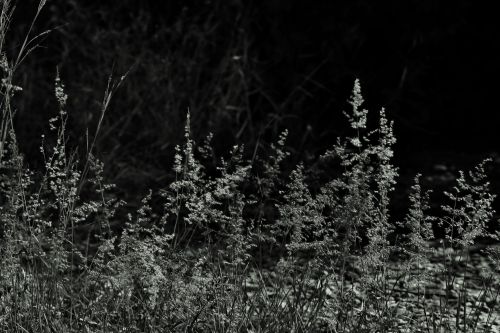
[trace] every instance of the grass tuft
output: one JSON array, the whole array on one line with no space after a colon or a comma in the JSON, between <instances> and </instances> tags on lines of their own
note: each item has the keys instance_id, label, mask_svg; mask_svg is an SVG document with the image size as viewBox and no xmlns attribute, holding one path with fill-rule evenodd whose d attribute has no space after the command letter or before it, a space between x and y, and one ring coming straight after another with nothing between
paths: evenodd
<instances>
[{"instance_id":1,"label":"grass tuft","mask_svg":"<svg viewBox=\"0 0 500 333\"><path fill-rule=\"evenodd\" d=\"M454 188L446 193L440 216L429 214L429 191L421 188L419 174L409 193L409 209L403 221L393 221L390 200L398 178L398 168L392 164L394 143L393 124L381 109L376 127L369 127L368 112L363 106L360 83L356 79L350 100L351 110L344 113L353 133L339 140L321 158L336 164L341 172L311 191L307 167L301 162L289 172L282 167L290 155L286 148L287 132L282 133L264 158L257 155L246 161L243 147L234 146L224 158L217 157L210 144L211 134L201 146L193 139L190 112L186 119L183 144L176 147L171 180L159 191L148 191L135 211L118 198L115 187L106 180L103 163L94 155L95 138L88 144L83 160L67 142L68 96L58 72L55 81L55 98L59 107L57 115L49 120L50 134L42 139L43 169L30 170L19 149L13 123L12 97L22 89L14 84L14 72L35 40L28 35L15 61L8 59L3 48L12 10L11 2L3 0L0 18L1 91L0 164L0 330L8 332L419 332L498 332L498 271L484 266L485 257L498 265L498 247L490 246L486 255L477 257L478 237L499 239L498 233L489 233L487 226L494 216L492 205L496 195L489 192L485 160L470 172L460 172ZM98 128L122 78L115 85L109 80ZM434 232L441 227L446 237L440 242ZM37 9L37 17L45 4L43 0Z\"/></svg>"}]
</instances>

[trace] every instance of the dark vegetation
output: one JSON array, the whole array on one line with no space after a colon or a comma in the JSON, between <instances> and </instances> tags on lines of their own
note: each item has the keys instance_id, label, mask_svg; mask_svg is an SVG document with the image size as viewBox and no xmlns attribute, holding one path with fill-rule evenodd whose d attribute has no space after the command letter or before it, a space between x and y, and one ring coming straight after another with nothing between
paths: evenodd
<instances>
[{"instance_id":1,"label":"dark vegetation","mask_svg":"<svg viewBox=\"0 0 500 333\"><path fill-rule=\"evenodd\" d=\"M272 142L285 127L289 132L288 145L295 162L301 160L311 162L349 129L344 125L342 113L348 106L345 102L355 78L362 79L368 109L386 107L389 116L396 121L395 133L398 137L396 160L404 173L430 172L437 163L452 169L473 167L474 162L498 151L496 129L499 121L494 98L497 88L493 78L499 70L498 49L492 41L498 39L498 20L491 16L494 11L485 4L478 6L474 1L386 1L375 4L364 0L319 3L312 6L306 2L277 0L261 2L241 1L106 1L94 2L52 0L35 23L35 32L54 30L45 36L34 56L26 58L16 75L24 90L23 98L18 101L16 126L24 152L33 164L39 158L38 149L39 134L46 130L45 120L53 116L55 101L50 96L57 65L66 82L70 112L69 129L73 140L82 143L86 129L95 130L100 106L110 73L116 78L128 72L128 77L108 109L97 144L99 156L105 160L107 174L114 177L113 182L143 194L165 176L165 165L170 165L173 147L180 142L182 122L189 107L192 117L193 132L198 140L210 131L214 133L213 146L219 153L226 153L234 143L245 143L251 156L256 148L265 152L265 142ZM32 20L35 6L28 1L18 2L14 20L17 26L9 31L9 53L15 55Z\"/></svg>"},{"instance_id":2,"label":"dark vegetation","mask_svg":"<svg viewBox=\"0 0 500 333\"><path fill-rule=\"evenodd\" d=\"M439 15L443 7L425 1L402 7L397 3L375 7L364 0L341 6L329 17L333 7L302 8L298 2L271 1L266 4L220 1L169 3L128 1L93 3L55 0L34 5L22 1L13 12L13 3L3 0L0 26L2 117L0 132L0 261L0 328L10 332L80 331L91 332L243 332L496 331L498 322L498 271L485 266L485 260L498 266L498 217L495 212L495 180L491 190L487 175L498 177L500 161L492 142L494 118L478 111L474 119L450 114L449 107L470 108L467 100L448 105L435 117L434 100L422 91L424 84L435 81L435 69L449 68L438 59L420 58L417 54L446 56L437 45L461 36L474 9L465 1L458 1L437 26L420 25L418 15ZM428 89L444 102L462 92ZM489 143L474 147L467 135L479 135ZM357 76L369 87L365 104ZM485 123L480 131L463 124L474 125L479 117ZM385 25L375 26L377 15L389 17ZM448 143L436 144L437 139L448 139L458 149L452 151ZM490 27L484 22L474 32L479 34ZM387 111L367 112L387 103ZM454 86L453 75L445 76L446 83ZM436 130L435 123L449 127L447 131ZM412 17L400 15L417 8Z\"/></svg>"}]
</instances>

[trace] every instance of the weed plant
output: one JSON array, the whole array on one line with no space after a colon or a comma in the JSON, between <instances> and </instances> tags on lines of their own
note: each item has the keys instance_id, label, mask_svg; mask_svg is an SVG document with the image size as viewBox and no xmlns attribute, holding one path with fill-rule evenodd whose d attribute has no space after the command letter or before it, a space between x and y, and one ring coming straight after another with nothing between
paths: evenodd
<instances>
[{"instance_id":1,"label":"weed plant","mask_svg":"<svg viewBox=\"0 0 500 333\"><path fill-rule=\"evenodd\" d=\"M300 164L286 175L281 166L288 157L285 130L267 155L245 161L242 147L235 145L227 158L218 158L211 148L210 137L200 146L192 138L189 112L184 129L184 144L177 147L172 172L175 178L156 194L152 190L144 197L138 210L117 214L127 205L116 197L114 188L103 176L103 164L93 154L95 140L90 140L83 161L67 142L67 96L59 73L55 80L55 99L59 107L57 115L49 120L52 138L42 138L40 149L44 162L44 169L31 171L19 150L13 123L12 97L20 90L13 82L16 67L29 52L33 40L29 34L16 59L8 59L2 49L0 168L0 330L8 332L498 332L498 277L494 271L473 264L472 250L478 237L498 237L487 232L486 224L492 221L494 195L489 192L486 176L487 160L480 163L473 171L460 173L455 186L446 196L442 216L431 216L428 211L429 192L421 189L419 174L410 190L408 213L402 221L394 223L390 216L390 198L397 180L398 170L391 162L394 142L393 125L381 109L375 129L368 128L368 111L364 109L359 80L355 82L350 102L351 110L344 113L352 129L352 135L340 140L320 158L339 165L341 172L314 192L309 187L305 165ZM0 22L0 44L3 48L12 9L10 1L3 1ZM118 84L109 83L102 105L103 115ZM439 227L445 230L446 238L438 243L433 232ZM491 247L490 260L498 265L498 251Z\"/></svg>"}]
</instances>

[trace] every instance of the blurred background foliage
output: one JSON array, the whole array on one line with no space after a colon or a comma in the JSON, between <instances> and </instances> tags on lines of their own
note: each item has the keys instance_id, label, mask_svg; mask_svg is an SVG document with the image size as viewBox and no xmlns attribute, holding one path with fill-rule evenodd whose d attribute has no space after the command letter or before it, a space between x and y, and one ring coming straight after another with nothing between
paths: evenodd
<instances>
[{"instance_id":1,"label":"blurred background foliage","mask_svg":"<svg viewBox=\"0 0 500 333\"><path fill-rule=\"evenodd\" d=\"M215 152L226 154L234 143L245 143L249 157L266 154L267 145L286 127L291 135L287 147L292 153L292 162L303 160L311 163L348 129L342 115L355 78L360 78L367 108L373 112L385 106L389 118L395 120L397 162L403 170L420 171L437 163L453 171L455 166L468 167L484 156L498 151L498 126L500 118L495 97L498 84L494 79L499 73L498 43L500 31L492 9L471 0L439 1L426 0L394 1L321 1L313 2L286 0L250 1L238 0L118 1L50 0L35 27L36 33L51 30L22 65L15 80L25 91L18 96L16 126L22 149L32 167L40 163L40 135L48 130L47 120L57 112L53 83L57 67L68 91L72 144L85 148L87 128L91 137L97 125L102 101L110 75L115 82L128 73L107 110L97 144L97 154L105 161L107 174L125 193L144 192L146 188L162 186L168 180L175 145L181 141L186 112L191 111L193 136L199 140L213 131ZM9 38L13 53L22 41L36 10L35 1L18 1Z\"/></svg>"}]
</instances>

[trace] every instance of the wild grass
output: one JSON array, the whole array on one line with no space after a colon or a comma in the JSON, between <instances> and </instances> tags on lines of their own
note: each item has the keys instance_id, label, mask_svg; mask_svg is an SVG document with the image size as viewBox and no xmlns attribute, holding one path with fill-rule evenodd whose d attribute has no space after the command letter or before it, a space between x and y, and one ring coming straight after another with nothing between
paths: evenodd
<instances>
[{"instance_id":1,"label":"wild grass","mask_svg":"<svg viewBox=\"0 0 500 333\"><path fill-rule=\"evenodd\" d=\"M256 55L249 51L253 42L249 30L249 16L239 3L216 0L209 3L169 3L122 1L116 4L53 0L35 25L35 29L51 29L33 57L27 57L20 68L17 82L25 91L24 97L15 100L19 110L16 123L17 135L25 139L19 142L25 154L31 156L31 164L44 165L37 157L39 134L46 130L45 121L57 105L49 97L57 64L62 78L78 78L65 81L67 93L72 97L68 100L68 139L72 146L86 147L86 128L95 129L100 122L100 132L96 139L96 151L106 165L107 179L118 185L129 203L137 206L141 197L134 192L143 193L165 179L165 165L170 164L175 145L181 142L186 111L190 109L192 130L196 138L203 138L210 130L214 132L214 146L224 153L236 142L256 142L262 134L256 120L250 116L250 106L260 102L259 73L256 69ZM110 74L118 78L128 72L126 84L121 87L102 120L98 109ZM17 19L15 29L11 29L8 51L13 53L14 45L22 43L24 30ZM19 4L18 13L23 10L30 14L33 6ZM147 10L148 6L164 8L166 10ZM238 137L228 143L227 137ZM38 113L29 112L37 107Z\"/></svg>"},{"instance_id":2,"label":"wild grass","mask_svg":"<svg viewBox=\"0 0 500 333\"><path fill-rule=\"evenodd\" d=\"M0 329L7 332L442 332L495 332L498 328L498 279L494 271L472 265L472 250L478 237L499 238L486 228L494 216L492 205L495 195L491 194L486 176L488 161L482 161L473 171L460 173L454 188L448 192L439 217L429 214L429 192L421 188L419 174L409 193L409 210L404 220L393 222L390 199L398 178L398 169L391 163L395 141L392 124L381 109L376 126L369 127L368 111L364 109L360 83L356 80L350 100L351 110L345 113L353 134L339 140L320 159L338 166L340 173L313 191L308 184L306 165L298 164L288 175L281 167L289 155L286 150L287 131L283 132L268 154L246 161L243 147L234 146L227 158L219 158L211 148L210 137L200 146L193 139L189 112L184 126L184 143L176 148L172 173L176 177L157 193L151 191L144 197L139 210L123 212L125 206L103 175L104 164L93 153L95 139L90 141L83 160L69 144L66 130L68 97L62 80L57 74L54 85L58 112L49 122L52 138L42 138L40 149L44 162L44 169L30 170L19 149L13 123L12 97L21 90L13 82L18 61L26 55L32 40L29 35L16 60L8 59L2 49L2 112L0 172ZM2 48L11 13L10 1L2 1L0 44ZM102 105L102 117L119 82L109 84ZM438 227L445 231L446 238L436 246ZM499 264L498 254L493 247L489 253L493 263ZM209 162L216 160L216 168L211 168Z\"/></svg>"}]
</instances>

